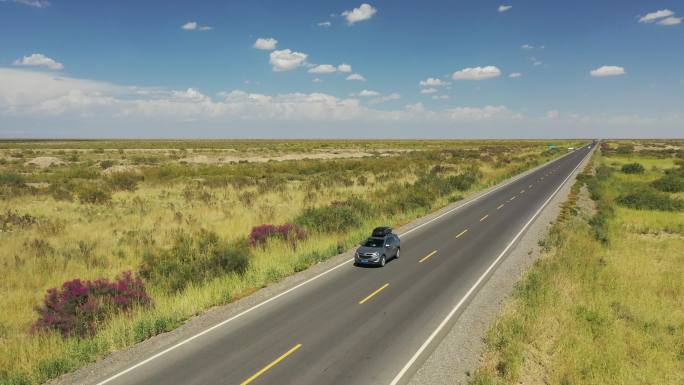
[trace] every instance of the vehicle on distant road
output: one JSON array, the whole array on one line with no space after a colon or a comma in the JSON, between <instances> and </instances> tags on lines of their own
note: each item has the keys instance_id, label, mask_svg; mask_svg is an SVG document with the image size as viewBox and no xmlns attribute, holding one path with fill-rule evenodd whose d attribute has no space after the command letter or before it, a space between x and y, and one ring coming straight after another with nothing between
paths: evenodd
<instances>
[{"instance_id":1,"label":"vehicle on distant road","mask_svg":"<svg viewBox=\"0 0 684 385\"><path fill-rule=\"evenodd\" d=\"M389 259L395 258L399 258L400 254L400 239L397 235L393 233L391 227L376 227L373 231L371 236L361 243L355 254L355 264L360 265L373 265L384 266Z\"/></svg>"}]
</instances>

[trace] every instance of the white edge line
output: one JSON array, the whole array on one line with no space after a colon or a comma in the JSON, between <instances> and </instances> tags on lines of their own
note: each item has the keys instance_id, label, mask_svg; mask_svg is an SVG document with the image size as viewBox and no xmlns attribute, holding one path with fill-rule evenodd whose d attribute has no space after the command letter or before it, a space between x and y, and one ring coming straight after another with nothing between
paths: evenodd
<instances>
[{"instance_id":1,"label":"white edge line","mask_svg":"<svg viewBox=\"0 0 684 385\"><path fill-rule=\"evenodd\" d=\"M267 304L290 292L315 280L353 261L353 257L305 281L300 283L293 287L266 300L227 319L169 347L126 369L113 375L95 385L103 385L146 364L155 359L189 342L214 330L242 316ZM484 197L501 188L505 187L534 172L534 171L518 175L506 182L478 196L431 219L426 222L408 230L398 235L403 236L412 232L440 218L472 203ZM548 162L544 165L540 165L538 169L549 165L569 155L569 153ZM398 379L396 377L392 384L395 384ZM403 369L401 375L405 372Z\"/></svg>"},{"instance_id":2,"label":"white edge line","mask_svg":"<svg viewBox=\"0 0 684 385\"><path fill-rule=\"evenodd\" d=\"M591 150L578 164L553 193L541 206L494 261L449 313L428 338L420 347L407 363L395 377L389 385L397 385L404 375L439 333L444 328L459 309L472 294L490 272L498 263L528 227L565 184L569 178L573 176L575 172L591 152Z\"/></svg>"}]
</instances>

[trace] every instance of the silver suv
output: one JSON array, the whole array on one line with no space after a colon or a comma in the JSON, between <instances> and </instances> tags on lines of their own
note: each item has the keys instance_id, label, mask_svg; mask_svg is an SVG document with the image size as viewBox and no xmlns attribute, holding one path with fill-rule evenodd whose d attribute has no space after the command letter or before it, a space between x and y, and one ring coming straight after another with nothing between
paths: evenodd
<instances>
[{"instance_id":1,"label":"silver suv","mask_svg":"<svg viewBox=\"0 0 684 385\"><path fill-rule=\"evenodd\" d=\"M360 265L373 265L384 266L389 259L395 258L399 258L400 254L400 239L396 234L392 233L392 229L388 227L379 227L373 230L372 236L362 243L355 253L355 264Z\"/></svg>"}]
</instances>

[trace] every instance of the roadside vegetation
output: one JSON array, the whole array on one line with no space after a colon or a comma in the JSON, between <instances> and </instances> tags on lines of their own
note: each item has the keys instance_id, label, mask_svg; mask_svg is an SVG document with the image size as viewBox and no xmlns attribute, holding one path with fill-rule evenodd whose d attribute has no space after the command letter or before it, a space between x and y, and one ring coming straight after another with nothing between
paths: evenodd
<instances>
[{"instance_id":1,"label":"roadside vegetation","mask_svg":"<svg viewBox=\"0 0 684 385\"><path fill-rule=\"evenodd\" d=\"M547 149L547 143L529 141L93 141L0 141L0 262L3 272L0 320L0 384L35 384L54 378L105 355L174 328L211 307L232 301L346 250L363 239L371 228L379 224L399 225L564 153ZM579 142L560 142L558 147L577 146Z\"/></svg>"},{"instance_id":2,"label":"roadside vegetation","mask_svg":"<svg viewBox=\"0 0 684 385\"><path fill-rule=\"evenodd\" d=\"M510 300L486 336L486 349L480 367L471 376L471 385L500 384L644 384L684 384L684 236L684 151L681 142L619 142L603 143L572 189L571 196L545 239L541 242L542 256L518 283Z\"/></svg>"}]
</instances>

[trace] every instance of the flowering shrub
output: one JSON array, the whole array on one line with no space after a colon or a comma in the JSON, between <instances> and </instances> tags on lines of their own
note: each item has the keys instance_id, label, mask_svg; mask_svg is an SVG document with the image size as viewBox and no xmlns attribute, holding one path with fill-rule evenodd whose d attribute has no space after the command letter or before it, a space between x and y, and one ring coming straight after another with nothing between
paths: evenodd
<instances>
[{"instance_id":1,"label":"flowering shrub","mask_svg":"<svg viewBox=\"0 0 684 385\"><path fill-rule=\"evenodd\" d=\"M271 224L261 224L263 225L256 226L252 228L249 238L252 246L263 245L271 237L276 237L290 241L294 244L299 240L306 238L306 231L302 228L294 224L273 225Z\"/></svg>"},{"instance_id":2,"label":"flowering shrub","mask_svg":"<svg viewBox=\"0 0 684 385\"><path fill-rule=\"evenodd\" d=\"M81 336L92 335L95 331L98 324L117 311L127 311L136 305L149 306L151 301L145 290L144 284L139 278L133 278L130 272L125 272L113 282L106 279L100 279L93 281L84 281L76 279L63 283L61 288L50 288L45 297L43 306L36 308L39 318L33 326L33 330L50 329L57 330L64 336Z\"/></svg>"}]
</instances>

